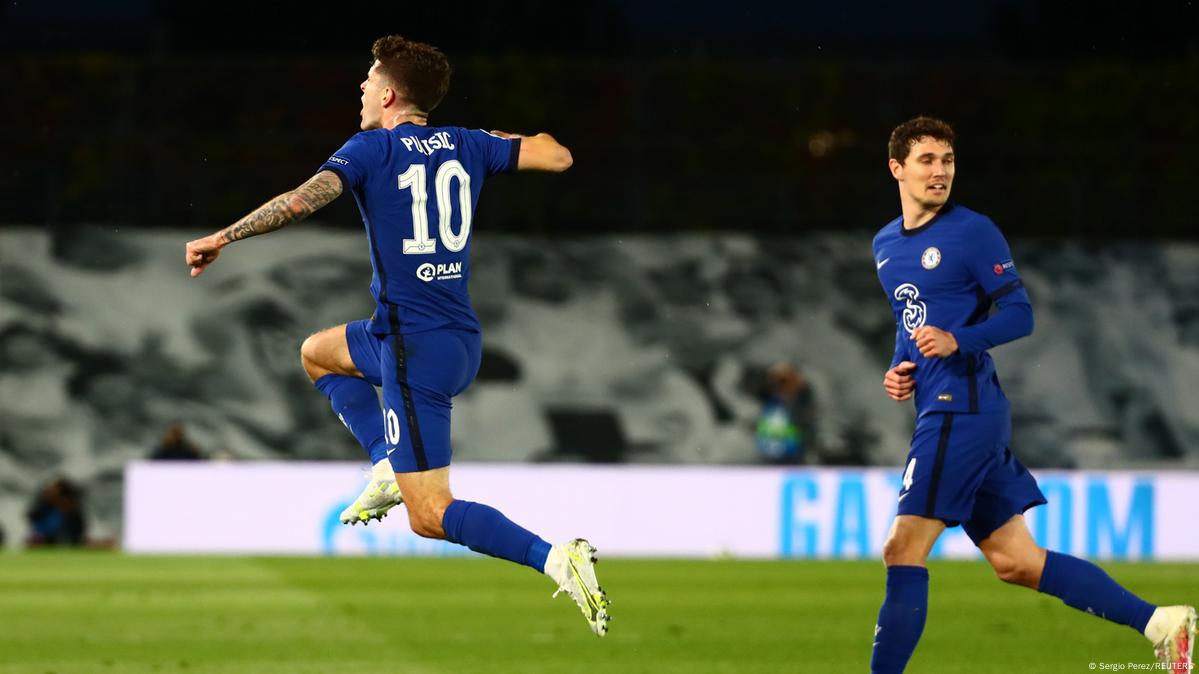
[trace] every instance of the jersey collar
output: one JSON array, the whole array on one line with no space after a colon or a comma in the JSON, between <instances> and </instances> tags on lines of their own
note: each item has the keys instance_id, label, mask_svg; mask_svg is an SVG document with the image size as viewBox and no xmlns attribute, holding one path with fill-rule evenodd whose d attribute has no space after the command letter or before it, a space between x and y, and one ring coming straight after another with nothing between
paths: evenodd
<instances>
[{"instance_id":1,"label":"jersey collar","mask_svg":"<svg viewBox=\"0 0 1199 674\"><path fill-rule=\"evenodd\" d=\"M947 202L934 217L927 222L920 226L912 229L907 229L903 227L902 214L900 217L900 223L899 228L902 235L907 236L913 236L927 230L943 216L954 208L953 202Z\"/></svg>"}]
</instances>

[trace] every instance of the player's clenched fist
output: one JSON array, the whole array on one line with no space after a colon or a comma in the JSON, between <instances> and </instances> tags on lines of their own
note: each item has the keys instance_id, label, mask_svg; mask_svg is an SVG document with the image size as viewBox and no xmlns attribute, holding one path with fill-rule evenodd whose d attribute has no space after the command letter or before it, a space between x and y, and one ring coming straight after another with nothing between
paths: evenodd
<instances>
[{"instance_id":1,"label":"player's clenched fist","mask_svg":"<svg viewBox=\"0 0 1199 674\"><path fill-rule=\"evenodd\" d=\"M926 325L919 328L912 334L911 338L923 356L927 358L938 357L947 357L958 351L958 345L955 337L950 333L935 327Z\"/></svg>"},{"instance_id":2,"label":"player's clenched fist","mask_svg":"<svg viewBox=\"0 0 1199 674\"><path fill-rule=\"evenodd\" d=\"M912 374L916 368L916 364L910 361L903 361L886 372L883 383L888 396L897 401L903 401L912 397L914 391L915 383Z\"/></svg>"},{"instance_id":3,"label":"player's clenched fist","mask_svg":"<svg viewBox=\"0 0 1199 674\"><path fill-rule=\"evenodd\" d=\"M195 277L202 273L205 267L213 262L219 254L224 242L221 238L215 235L211 235L206 237L188 242L186 246L185 261L191 269L190 276Z\"/></svg>"}]
</instances>

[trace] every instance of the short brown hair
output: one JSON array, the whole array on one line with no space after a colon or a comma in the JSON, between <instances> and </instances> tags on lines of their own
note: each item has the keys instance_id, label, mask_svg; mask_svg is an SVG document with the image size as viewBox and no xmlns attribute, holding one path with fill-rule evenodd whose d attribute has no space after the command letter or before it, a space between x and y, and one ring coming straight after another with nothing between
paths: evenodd
<instances>
[{"instance_id":1,"label":"short brown hair","mask_svg":"<svg viewBox=\"0 0 1199 674\"><path fill-rule=\"evenodd\" d=\"M371 54L380 64L379 71L402 91L402 97L416 106L424 113L431 112L442 100L448 91L452 70L446 57L440 50L428 44L409 40L399 35L389 35L378 39L372 44Z\"/></svg>"},{"instance_id":2,"label":"short brown hair","mask_svg":"<svg viewBox=\"0 0 1199 674\"><path fill-rule=\"evenodd\" d=\"M892 131L888 144L889 157L903 163L908 155L912 146L922 138L929 138L943 142L953 147L955 135L951 126L942 120L936 118L924 116L918 116L899 125Z\"/></svg>"}]
</instances>

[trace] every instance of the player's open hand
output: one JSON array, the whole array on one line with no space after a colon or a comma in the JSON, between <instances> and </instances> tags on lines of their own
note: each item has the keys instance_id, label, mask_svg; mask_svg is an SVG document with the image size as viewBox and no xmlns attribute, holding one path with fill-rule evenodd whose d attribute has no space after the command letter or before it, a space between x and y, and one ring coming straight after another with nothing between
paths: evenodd
<instances>
[{"instance_id":1,"label":"player's open hand","mask_svg":"<svg viewBox=\"0 0 1199 674\"><path fill-rule=\"evenodd\" d=\"M905 401L913 396L915 385L913 374L917 366L912 361L902 361L886 372L884 379L884 388L890 398L897 401Z\"/></svg>"},{"instance_id":2,"label":"player's open hand","mask_svg":"<svg viewBox=\"0 0 1199 674\"><path fill-rule=\"evenodd\" d=\"M926 325L919 328L912 334L911 339L915 342L918 349L925 358L938 357L948 357L958 351L958 345L955 337L950 333L935 327Z\"/></svg>"},{"instance_id":3,"label":"player's open hand","mask_svg":"<svg viewBox=\"0 0 1199 674\"><path fill-rule=\"evenodd\" d=\"M191 269L190 274L193 278L199 276L207 266L216 260L224 243L216 234L187 242L185 258L186 262Z\"/></svg>"}]
</instances>

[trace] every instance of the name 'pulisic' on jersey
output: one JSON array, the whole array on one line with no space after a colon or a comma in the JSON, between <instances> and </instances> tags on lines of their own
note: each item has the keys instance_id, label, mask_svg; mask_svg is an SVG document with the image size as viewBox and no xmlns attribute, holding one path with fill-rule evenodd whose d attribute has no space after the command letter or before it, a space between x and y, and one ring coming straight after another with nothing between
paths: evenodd
<instances>
[{"instance_id":1,"label":"name 'pulisic' on jersey","mask_svg":"<svg viewBox=\"0 0 1199 674\"><path fill-rule=\"evenodd\" d=\"M434 134L427 140L414 136L403 136L399 138L407 150L414 150L430 156L437 150L442 149L452 150L456 149L449 132L443 131Z\"/></svg>"},{"instance_id":2,"label":"name 'pulisic' on jersey","mask_svg":"<svg viewBox=\"0 0 1199 674\"><path fill-rule=\"evenodd\" d=\"M1031 304L1018 274L1007 243L996 226L986 217L961 206L947 204L936 217L921 227L905 231L902 216L882 228L874 239L875 267L896 319L896 350L891 366L907 360L918 364L915 371L917 412L984 412L1006 409L1008 405L998 380L987 340L974 334L989 317L992 306L1027 305L1031 321ZM946 358L925 358L910 339L914 333L926 324L954 334L960 351Z\"/></svg>"},{"instance_id":3,"label":"name 'pulisic' on jersey","mask_svg":"<svg viewBox=\"0 0 1199 674\"><path fill-rule=\"evenodd\" d=\"M368 236L373 273L371 289L377 305L370 329L377 334L410 333L447 327L479 331L479 323L470 303L468 288L473 217L485 178L516 170L521 139L504 139L483 131L452 127L427 127L405 122L392 130L378 129L355 134L319 168L337 173L358 204Z\"/></svg>"}]
</instances>

